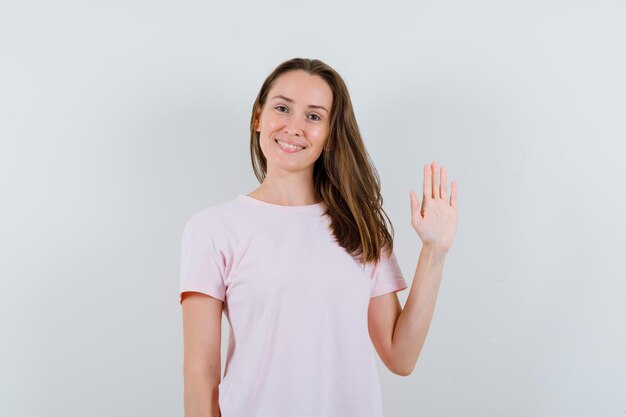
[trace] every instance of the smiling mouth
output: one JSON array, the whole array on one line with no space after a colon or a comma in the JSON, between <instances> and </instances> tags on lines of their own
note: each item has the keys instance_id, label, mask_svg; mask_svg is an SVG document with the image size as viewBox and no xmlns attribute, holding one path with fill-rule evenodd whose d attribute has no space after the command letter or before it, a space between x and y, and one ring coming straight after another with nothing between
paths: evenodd
<instances>
[{"instance_id":1,"label":"smiling mouth","mask_svg":"<svg viewBox=\"0 0 626 417\"><path fill-rule=\"evenodd\" d=\"M304 149L307 147L291 145L281 141L277 139L275 139L275 141L281 149L287 152L291 153L298 152Z\"/></svg>"}]
</instances>

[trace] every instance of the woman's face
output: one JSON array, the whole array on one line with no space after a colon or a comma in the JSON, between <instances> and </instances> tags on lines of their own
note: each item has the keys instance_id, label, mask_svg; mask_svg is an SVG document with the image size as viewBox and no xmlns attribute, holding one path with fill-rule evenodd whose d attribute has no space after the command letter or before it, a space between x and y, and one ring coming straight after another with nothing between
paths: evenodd
<instances>
[{"instance_id":1,"label":"woman's face","mask_svg":"<svg viewBox=\"0 0 626 417\"><path fill-rule=\"evenodd\" d=\"M261 113L255 124L256 131L260 133L260 145L267 162L269 171L270 167L290 171L299 171L305 169L313 169L313 165L320 155L329 133L330 119L330 114L333 98L332 91L327 83L319 76L309 74L301 70L296 70L284 73L276 79L267 96L267 100ZM279 142L284 142L299 146L296 150Z\"/></svg>"}]
</instances>

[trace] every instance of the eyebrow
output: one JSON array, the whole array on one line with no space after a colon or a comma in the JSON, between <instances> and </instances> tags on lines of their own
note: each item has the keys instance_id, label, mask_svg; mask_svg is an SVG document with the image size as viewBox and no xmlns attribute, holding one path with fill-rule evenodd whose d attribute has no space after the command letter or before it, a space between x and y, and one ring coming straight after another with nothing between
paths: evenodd
<instances>
[{"instance_id":1,"label":"eyebrow","mask_svg":"<svg viewBox=\"0 0 626 417\"><path fill-rule=\"evenodd\" d=\"M282 99L290 103L292 103L295 101L291 99L282 95L277 95L273 97L272 96L272 100L278 98ZM313 108L317 108L325 110L328 114L330 112L325 108L323 106L315 105L310 105L307 107Z\"/></svg>"}]
</instances>

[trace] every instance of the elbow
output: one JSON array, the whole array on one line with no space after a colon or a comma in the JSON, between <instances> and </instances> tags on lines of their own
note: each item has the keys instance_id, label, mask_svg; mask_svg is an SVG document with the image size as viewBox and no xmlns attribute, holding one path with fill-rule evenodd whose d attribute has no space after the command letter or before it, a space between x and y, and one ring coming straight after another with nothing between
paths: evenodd
<instances>
[{"instance_id":1,"label":"elbow","mask_svg":"<svg viewBox=\"0 0 626 417\"><path fill-rule=\"evenodd\" d=\"M391 372L399 376L403 376L404 377L408 376L412 374L415 368L417 360L413 361L404 361L404 363L398 363L394 365L395 366L389 368Z\"/></svg>"},{"instance_id":2,"label":"elbow","mask_svg":"<svg viewBox=\"0 0 626 417\"><path fill-rule=\"evenodd\" d=\"M405 377L411 375L414 369L413 367L409 368L402 368L394 370L392 370L393 373L399 376L401 376Z\"/></svg>"},{"instance_id":3,"label":"elbow","mask_svg":"<svg viewBox=\"0 0 626 417\"><path fill-rule=\"evenodd\" d=\"M391 354L384 356L383 362L386 366L393 374L404 377L408 376L412 374L416 365L419 355L418 353L415 357L412 353L408 354L401 352L397 350L392 350Z\"/></svg>"}]
</instances>

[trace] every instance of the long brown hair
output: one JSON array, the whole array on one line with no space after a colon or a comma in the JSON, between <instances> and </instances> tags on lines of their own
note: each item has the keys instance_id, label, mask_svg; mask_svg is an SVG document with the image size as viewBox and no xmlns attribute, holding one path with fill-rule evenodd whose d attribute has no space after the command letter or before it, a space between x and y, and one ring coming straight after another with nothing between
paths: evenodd
<instances>
[{"instance_id":1,"label":"long brown hair","mask_svg":"<svg viewBox=\"0 0 626 417\"><path fill-rule=\"evenodd\" d=\"M317 59L293 58L278 65L265 79L253 105L250 126L251 138L250 143L251 159L254 172L260 183L264 181L267 170L267 161L261 150L260 141L260 132L255 131L255 120L260 116L268 94L275 80L283 73L294 70L303 70L310 74L319 76L327 82L333 93L333 100L330 112L330 131L323 150L314 165L313 179L316 198L323 201L327 207L325 214L331 218L330 226L338 244L361 263L376 262L380 260L382 249L388 257L393 250L393 225L382 207L383 203L379 176L364 146L353 109L348 89L340 75L332 67ZM391 231L388 230L385 217Z\"/></svg>"}]
</instances>

